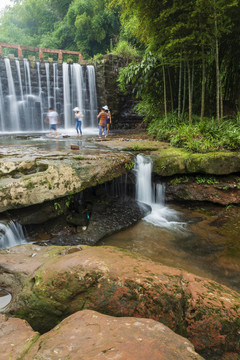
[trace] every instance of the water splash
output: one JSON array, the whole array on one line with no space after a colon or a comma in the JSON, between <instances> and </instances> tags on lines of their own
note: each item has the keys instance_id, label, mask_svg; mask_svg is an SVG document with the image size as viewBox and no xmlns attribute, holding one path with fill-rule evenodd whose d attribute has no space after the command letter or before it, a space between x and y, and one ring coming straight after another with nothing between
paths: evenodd
<instances>
[{"instance_id":1,"label":"water splash","mask_svg":"<svg viewBox=\"0 0 240 360\"><path fill-rule=\"evenodd\" d=\"M168 229L180 231L185 230L185 223L179 220L179 213L173 209L169 208L164 204L165 200L165 189L164 185L160 184L152 184L152 161L150 157L145 157L141 155L137 155L135 164L136 180L136 200L140 202L145 203L151 206L152 210L150 214L146 216L143 220L156 226L162 227Z\"/></svg>"},{"instance_id":2,"label":"water splash","mask_svg":"<svg viewBox=\"0 0 240 360\"><path fill-rule=\"evenodd\" d=\"M22 226L18 223L16 223L11 220L7 225L3 223L0 223L0 249L9 248L13 247L14 246L27 243Z\"/></svg>"}]
</instances>

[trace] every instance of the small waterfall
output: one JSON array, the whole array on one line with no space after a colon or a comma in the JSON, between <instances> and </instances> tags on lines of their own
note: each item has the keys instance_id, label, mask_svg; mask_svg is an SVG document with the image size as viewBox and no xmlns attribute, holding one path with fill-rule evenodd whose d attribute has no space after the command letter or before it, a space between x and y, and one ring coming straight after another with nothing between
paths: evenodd
<instances>
[{"instance_id":1,"label":"small waterfall","mask_svg":"<svg viewBox=\"0 0 240 360\"><path fill-rule=\"evenodd\" d=\"M43 93L42 89L41 78L40 68L40 64L39 62L35 63L37 64L37 69L38 85L38 93L40 105L41 119L41 130L45 129L44 128L43 110L42 91Z\"/></svg>"},{"instance_id":2,"label":"small waterfall","mask_svg":"<svg viewBox=\"0 0 240 360\"><path fill-rule=\"evenodd\" d=\"M24 67L25 79L26 95L30 94L31 96L32 92L32 88L31 79L30 70L29 61L26 59L24 59Z\"/></svg>"},{"instance_id":3,"label":"small waterfall","mask_svg":"<svg viewBox=\"0 0 240 360\"><path fill-rule=\"evenodd\" d=\"M164 185L160 184L152 184L152 161L149 157L145 157L141 155L137 155L135 164L136 178L136 200L140 202L145 203L151 206L152 212L143 219L153 225L173 230L183 230L185 224L179 220L179 216L177 211L171 209L164 205L165 192Z\"/></svg>"},{"instance_id":4,"label":"small waterfall","mask_svg":"<svg viewBox=\"0 0 240 360\"><path fill-rule=\"evenodd\" d=\"M49 63L46 62L45 65L46 76L47 82L47 92L48 106L48 110L51 106L51 99L50 84L50 76L49 67Z\"/></svg>"},{"instance_id":5,"label":"small waterfall","mask_svg":"<svg viewBox=\"0 0 240 360\"><path fill-rule=\"evenodd\" d=\"M9 95L8 96L8 109L9 121L6 130L10 130L14 128L18 132L20 128L19 119L19 113L17 100L14 83L11 67L10 60L7 58L4 59L6 69L8 84Z\"/></svg>"},{"instance_id":6,"label":"small waterfall","mask_svg":"<svg viewBox=\"0 0 240 360\"><path fill-rule=\"evenodd\" d=\"M54 101L54 109L57 110L58 106L58 102L59 86L58 69L58 65L59 64L55 63L53 65L53 75L54 85L53 89Z\"/></svg>"},{"instance_id":7,"label":"small waterfall","mask_svg":"<svg viewBox=\"0 0 240 360\"><path fill-rule=\"evenodd\" d=\"M72 72L71 72L72 92L72 103L73 107L75 107L74 105L78 106L80 110L81 113L84 113L85 93L85 88L84 84L82 66L78 64L73 64L71 68Z\"/></svg>"},{"instance_id":8,"label":"small waterfall","mask_svg":"<svg viewBox=\"0 0 240 360\"><path fill-rule=\"evenodd\" d=\"M65 124L65 128L70 128L72 124L71 125L72 115L72 107L70 93L70 88L69 69L69 64L65 63L63 63L63 78L64 98L64 112Z\"/></svg>"},{"instance_id":9,"label":"small waterfall","mask_svg":"<svg viewBox=\"0 0 240 360\"><path fill-rule=\"evenodd\" d=\"M0 223L0 249L9 248L13 247L14 246L27 243L27 241L24 234L23 229L21 225L12 221L10 221L7 225L2 223Z\"/></svg>"},{"instance_id":10,"label":"small waterfall","mask_svg":"<svg viewBox=\"0 0 240 360\"><path fill-rule=\"evenodd\" d=\"M4 105L3 96L2 85L1 76L0 79L0 131L4 131L5 130L4 123Z\"/></svg>"},{"instance_id":11,"label":"small waterfall","mask_svg":"<svg viewBox=\"0 0 240 360\"><path fill-rule=\"evenodd\" d=\"M90 65L88 65L87 67L88 79L89 89L89 93L90 113L90 125L91 127L95 127L96 126L97 112L97 95L96 86L95 71L94 66Z\"/></svg>"}]
</instances>

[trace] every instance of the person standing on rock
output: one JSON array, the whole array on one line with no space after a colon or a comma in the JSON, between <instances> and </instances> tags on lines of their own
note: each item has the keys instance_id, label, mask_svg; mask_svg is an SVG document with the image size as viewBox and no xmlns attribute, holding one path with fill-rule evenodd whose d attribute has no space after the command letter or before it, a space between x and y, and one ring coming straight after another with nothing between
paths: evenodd
<instances>
[{"instance_id":1,"label":"person standing on rock","mask_svg":"<svg viewBox=\"0 0 240 360\"><path fill-rule=\"evenodd\" d=\"M99 139L103 139L102 138L103 133L106 139L107 136L107 123L108 115L108 111L103 108L105 107L102 107L101 111L98 115L97 117L99 122L98 124L99 126Z\"/></svg>"},{"instance_id":2,"label":"person standing on rock","mask_svg":"<svg viewBox=\"0 0 240 360\"><path fill-rule=\"evenodd\" d=\"M76 120L76 128L77 136L82 136L82 130L81 128L82 124L83 114L81 113L79 108L77 107L76 107L72 110L75 112L74 117Z\"/></svg>"},{"instance_id":3,"label":"person standing on rock","mask_svg":"<svg viewBox=\"0 0 240 360\"><path fill-rule=\"evenodd\" d=\"M50 107L46 118L49 123L50 127L50 131L48 135L46 136L51 136L53 131L55 131L57 139L59 136L57 130L57 124L61 123L60 122L59 114L55 111L54 111L52 107Z\"/></svg>"},{"instance_id":4,"label":"person standing on rock","mask_svg":"<svg viewBox=\"0 0 240 360\"><path fill-rule=\"evenodd\" d=\"M106 104L103 108L105 112L106 110L108 115L107 124L107 136L109 135L110 125L111 123L112 125L111 113L107 105Z\"/></svg>"}]
</instances>

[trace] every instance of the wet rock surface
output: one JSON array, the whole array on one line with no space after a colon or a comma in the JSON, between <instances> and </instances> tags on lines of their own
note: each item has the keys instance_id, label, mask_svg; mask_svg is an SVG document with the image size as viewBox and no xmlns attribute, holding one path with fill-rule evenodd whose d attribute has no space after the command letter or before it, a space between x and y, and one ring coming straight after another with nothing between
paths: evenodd
<instances>
[{"instance_id":1,"label":"wet rock surface","mask_svg":"<svg viewBox=\"0 0 240 360\"><path fill-rule=\"evenodd\" d=\"M239 320L240 314L240 295L226 287L208 280L186 272L158 264L136 254L110 247L42 247L34 245L22 245L12 249L0 251L0 284L13 294L13 299L4 312L9 315L21 316L27 320L35 330L48 331L56 324L71 314L84 309L89 309L114 316L122 316L148 318L156 320L167 326L175 332L188 338L195 347L196 351L207 359L221 359L229 353L236 355L240 350L239 346L240 336Z\"/></svg>"},{"instance_id":2,"label":"wet rock surface","mask_svg":"<svg viewBox=\"0 0 240 360\"><path fill-rule=\"evenodd\" d=\"M217 177L209 176L199 175L195 177L190 176L188 177L178 177L174 178L166 183L166 201L194 201L209 202L222 205L240 204L240 178L238 175L234 175L227 177Z\"/></svg>"},{"instance_id":3,"label":"wet rock surface","mask_svg":"<svg viewBox=\"0 0 240 360\"><path fill-rule=\"evenodd\" d=\"M60 232L59 234L46 241L40 242L38 244L43 246L56 245L79 245L77 244L95 245L98 241L107 236L125 229L134 224L145 216L151 211L151 207L145 204L140 204L133 200L129 199L124 201L123 199L111 199L111 201L96 203L91 209L91 215L89 219L84 215L88 214L84 212L83 216L77 213L74 215L70 215L66 220L76 227L75 234L71 232L69 235Z\"/></svg>"}]
</instances>

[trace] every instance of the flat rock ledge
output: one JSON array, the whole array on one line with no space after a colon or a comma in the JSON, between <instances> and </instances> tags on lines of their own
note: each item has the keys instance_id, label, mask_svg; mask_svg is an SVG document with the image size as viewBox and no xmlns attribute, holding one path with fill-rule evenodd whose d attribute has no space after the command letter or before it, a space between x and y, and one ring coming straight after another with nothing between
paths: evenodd
<instances>
[{"instance_id":1,"label":"flat rock ledge","mask_svg":"<svg viewBox=\"0 0 240 360\"><path fill-rule=\"evenodd\" d=\"M9 291L13 296L13 300L2 312L8 316L20 317L26 320L34 330L43 333L49 331L61 321L71 315L83 310L92 310L112 316L123 317L148 318L162 323L176 333L188 339L194 346L196 351L206 359L237 360L240 352L240 294L228 288L217 283L177 269L161 265L139 255L111 247L89 247L85 246L67 247L42 247L35 245L23 245L0 251L0 287Z\"/></svg>"},{"instance_id":2,"label":"flat rock ledge","mask_svg":"<svg viewBox=\"0 0 240 360\"><path fill-rule=\"evenodd\" d=\"M75 313L64 320L52 330L41 336L32 330L30 326L24 321L20 319L8 318L0 315L0 326L2 330L0 336L1 360L18 359L26 360L49 359L53 360L66 359L72 360L76 359L93 360L99 359L140 360L175 360L176 356L180 360L199 360L204 359L196 353L192 344L182 337L176 334L165 326L154 320L128 317L118 318L102 314L89 310L84 310Z\"/></svg>"},{"instance_id":3,"label":"flat rock ledge","mask_svg":"<svg viewBox=\"0 0 240 360\"><path fill-rule=\"evenodd\" d=\"M125 153L119 153L107 151L94 151L86 150L72 151L68 150L56 151L43 150L33 146L21 146L21 150L15 146L10 145L6 148L0 146L0 213L4 211L42 203L46 201L62 197L79 192L85 189L111 180L127 172L127 170L133 159L132 155Z\"/></svg>"}]
</instances>

